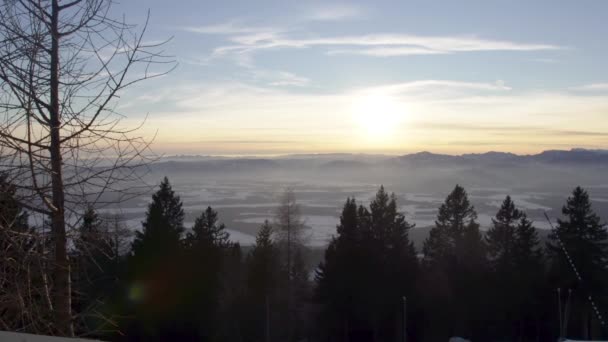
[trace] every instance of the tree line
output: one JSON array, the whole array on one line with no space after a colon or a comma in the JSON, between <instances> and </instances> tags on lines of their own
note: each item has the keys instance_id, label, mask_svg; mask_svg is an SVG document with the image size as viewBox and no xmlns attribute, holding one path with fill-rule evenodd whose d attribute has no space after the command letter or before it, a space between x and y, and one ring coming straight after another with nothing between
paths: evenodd
<instances>
[{"instance_id":1,"label":"tree line","mask_svg":"<svg viewBox=\"0 0 608 342\"><path fill-rule=\"evenodd\" d=\"M440 206L435 223L421 250L416 249L408 234L414 227L398 209L396 196L381 187L367 207L353 198L346 198L335 235L325 250L323 261L314 268L307 262L311 252L302 239L304 226L294 193L286 190L272 220L261 225L254 245L243 247L232 241L216 210L209 207L198 215L192 227L185 227L182 202L166 177L152 196L142 226L133 237L118 217L102 217L91 207L84 213L69 250L72 271L74 323L76 334L112 340L285 341L401 341L442 341L454 335L478 341L507 340L534 341L554 340L562 336L585 338L606 337L601 308L607 308L608 254L608 230L594 212L587 192L578 186L568 198L556 225L543 246L532 222L507 195L487 231L483 234L465 189L457 185ZM0 177L0 273L0 323L5 330L37 332L52 314L48 295L53 285L45 276L53 246L45 234L45 228L29 224L28 213L15 199L15 187Z\"/></svg>"}]
</instances>

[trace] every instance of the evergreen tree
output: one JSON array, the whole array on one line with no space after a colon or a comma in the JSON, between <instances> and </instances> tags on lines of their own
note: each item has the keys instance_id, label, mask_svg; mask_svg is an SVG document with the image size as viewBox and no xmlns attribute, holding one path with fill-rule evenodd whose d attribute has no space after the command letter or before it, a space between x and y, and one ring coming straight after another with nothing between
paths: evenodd
<instances>
[{"instance_id":1,"label":"evergreen tree","mask_svg":"<svg viewBox=\"0 0 608 342\"><path fill-rule=\"evenodd\" d=\"M417 275L417 259L414 245L409 239L408 232L412 227L398 211L395 196L388 194L382 186L370 204L370 211L360 205L358 209L354 199L347 199L337 228L338 236L333 239L317 272L318 297L325 307L325 323L329 324L327 334L347 339L351 336L358 338L380 340L390 340L399 337L402 319L401 315L402 299L405 295L413 300L414 286Z\"/></svg>"},{"instance_id":2,"label":"evergreen tree","mask_svg":"<svg viewBox=\"0 0 608 342\"><path fill-rule=\"evenodd\" d=\"M362 241L359 231L359 216L357 204L355 199L347 198L340 217L340 221L337 227L337 236L332 238L325 252L325 256L316 271L316 280L317 284L316 293L317 299L324 304L324 314L320 323L324 325L325 333L331 336L343 336L346 341L354 328L362 319L357 315L358 311L356 307L359 293L362 249Z\"/></svg>"},{"instance_id":3,"label":"evergreen tree","mask_svg":"<svg viewBox=\"0 0 608 342\"><path fill-rule=\"evenodd\" d=\"M99 317L111 292L107 290L115 285L118 274L113 259L111 241L107 225L98 215L92 206L88 206L84 212L81 224L74 239L74 251L71 257L74 268L72 275L75 293L74 297L74 312L78 313L80 319L75 329L83 333L97 331L108 322Z\"/></svg>"},{"instance_id":4,"label":"evergreen tree","mask_svg":"<svg viewBox=\"0 0 608 342\"><path fill-rule=\"evenodd\" d=\"M123 291L128 292L130 301L125 304L130 312L125 317L134 317L133 321L125 322L128 333L145 339L152 338L180 338L174 335L175 327L181 323L176 317L186 294L181 287L183 273L187 271L182 265L182 241L184 212L182 208L182 202L172 189L169 181L165 176L157 192L152 195L152 201L148 206L145 219L142 223L143 230L135 232L135 238L132 244L132 255L128 261L129 277L128 288Z\"/></svg>"},{"instance_id":5,"label":"evergreen tree","mask_svg":"<svg viewBox=\"0 0 608 342\"><path fill-rule=\"evenodd\" d=\"M217 328L219 329L218 340L223 341L241 341L249 338L248 335L244 335L243 332L246 317L244 308L246 296L246 276L244 260L243 260L241 247L239 243L229 243L227 246L222 248L222 258L220 276L219 298L218 302L217 320L219 324Z\"/></svg>"},{"instance_id":6,"label":"evergreen tree","mask_svg":"<svg viewBox=\"0 0 608 342\"><path fill-rule=\"evenodd\" d=\"M511 198L507 196L492 221L492 226L486 235L490 267L492 272L491 298L494 299L489 303L495 310L495 324L494 333L501 336L516 339L530 338L534 337L539 314L538 309L539 281L543 275L542 252L540 248L536 230L523 212L517 209Z\"/></svg>"},{"instance_id":7,"label":"evergreen tree","mask_svg":"<svg viewBox=\"0 0 608 342\"><path fill-rule=\"evenodd\" d=\"M276 290L278 286L279 276L279 259L278 249L273 240L273 226L266 220L258 232L256 239L256 243L253 248L248 257L247 264L247 301L246 334L253 340L265 340L266 333L270 334L270 326L275 326L277 319L274 308L277 306Z\"/></svg>"},{"instance_id":8,"label":"evergreen tree","mask_svg":"<svg viewBox=\"0 0 608 342\"><path fill-rule=\"evenodd\" d=\"M133 255L144 254L148 254L161 255L166 252L174 252L179 248L184 230L183 224L184 214L181 200L173 191L167 177L165 177L161 183L158 191L152 197L152 201L148 206L145 221L142 223L143 231L136 231L135 238L132 247Z\"/></svg>"},{"instance_id":9,"label":"evergreen tree","mask_svg":"<svg viewBox=\"0 0 608 342\"><path fill-rule=\"evenodd\" d=\"M522 217L523 213L516 209L511 197L507 196L492 221L492 226L485 235L486 239L490 264L494 272L500 273L504 272L508 273L512 271L515 264L515 258L516 232L519 221Z\"/></svg>"},{"instance_id":10,"label":"evergreen tree","mask_svg":"<svg viewBox=\"0 0 608 342\"><path fill-rule=\"evenodd\" d=\"M538 236L537 230L524 212L519 220L516 231L515 250L515 258L514 281L515 291L519 294L516 303L517 303L519 322L519 333L522 339L538 339L541 326L541 316L543 312L543 308L544 285L546 273L544 259L544 254Z\"/></svg>"},{"instance_id":11,"label":"evergreen tree","mask_svg":"<svg viewBox=\"0 0 608 342\"><path fill-rule=\"evenodd\" d=\"M557 286L574 291L573 309L572 324L581 328L576 330L570 329L575 337L589 338L597 323L594 318L594 313L588 300L589 295L598 298L606 295L608 283L608 231L605 224L601 223L600 217L593 211L588 193L580 187L576 187L562 209L563 219L558 219L557 227L549 236L549 241L547 245L547 252L552 261L552 274L558 278ZM583 280L580 282L571 265L568 257Z\"/></svg>"},{"instance_id":12,"label":"evergreen tree","mask_svg":"<svg viewBox=\"0 0 608 342\"><path fill-rule=\"evenodd\" d=\"M487 275L486 268L485 245L479 230L476 211L469 201L467 193L461 186L457 185L440 207L435 224L423 246L423 262L425 266L425 279L424 283L427 304L431 315L427 320L434 325L427 330L434 334L433 338L437 339L455 335L466 337L475 337L483 339L483 330L488 316L484 311L485 304L482 300L486 288L484 280Z\"/></svg>"},{"instance_id":13,"label":"evergreen tree","mask_svg":"<svg viewBox=\"0 0 608 342\"><path fill-rule=\"evenodd\" d=\"M471 205L466 192L461 186L457 185L451 193L446 198L445 202L440 206L435 226L430 232L429 238L424 242L423 251L425 264L432 266L434 264L443 265L451 259L460 262L472 262L477 263L484 258L484 247L479 230L479 224L476 222L477 214L473 206Z\"/></svg>"},{"instance_id":14,"label":"evergreen tree","mask_svg":"<svg viewBox=\"0 0 608 342\"><path fill-rule=\"evenodd\" d=\"M225 229L225 225L219 222L218 213L209 206L200 216L196 218L192 231L187 234L186 243L190 248L197 248L198 246L205 245L212 247L221 248L227 247L230 245L229 234Z\"/></svg>"},{"instance_id":15,"label":"evergreen tree","mask_svg":"<svg viewBox=\"0 0 608 342\"><path fill-rule=\"evenodd\" d=\"M372 295L372 321L375 340L384 340L391 339L395 334L396 328L401 324L401 314L402 300L403 296L413 298L412 294L417 274L417 258L415 249L408 235L410 229L415 227L406 221L404 215L398 212L395 194L388 194L382 185L370 205L370 216L371 220L369 228L373 238L368 243L368 249L372 260L369 280L377 279L382 286L373 288Z\"/></svg>"},{"instance_id":16,"label":"evergreen tree","mask_svg":"<svg viewBox=\"0 0 608 342\"><path fill-rule=\"evenodd\" d=\"M241 261L240 246L229 241L229 234L225 229L225 225L219 221L218 212L209 207L196 218L192 231L187 234L186 241L186 253L185 270L183 282L187 295L181 305L181 320L188 324L187 330L194 332L197 337L204 340L221 337L225 338L235 331L222 324L222 315L227 315L240 295L239 291L241 271Z\"/></svg>"}]
</instances>

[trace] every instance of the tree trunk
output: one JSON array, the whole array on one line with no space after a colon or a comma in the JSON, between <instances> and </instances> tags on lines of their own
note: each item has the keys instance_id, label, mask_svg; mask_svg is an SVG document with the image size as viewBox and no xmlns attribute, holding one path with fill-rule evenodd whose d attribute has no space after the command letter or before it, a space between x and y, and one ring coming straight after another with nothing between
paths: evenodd
<instances>
[{"instance_id":1,"label":"tree trunk","mask_svg":"<svg viewBox=\"0 0 608 342\"><path fill-rule=\"evenodd\" d=\"M54 281L54 307L56 312L55 321L56 328L61 335L68 336L73 336L73 332L71 312L71 294L70 267L67 252L67 243L64 210L64 192L62 174L62 163L60 133L61 126L60 117L59 92L59 38L58 25L60 8L57 0L53 0L52 5L51 30L52 40L51 54L50 97L51 106L50 115L51 126L50 135L51 140L50 144L52 195L52 202L53 206L51 215L52 229L52 235L55 247L55 262L53 275Z\"/></svg>"},{"instance_id":2,"label":"tree trunk","mask_svg":"<svg viewBox=\"0 0 608 342\"><path fill-rule=\"evenodd\" d=\"M291 224L290 220L291 220L289 207L288 205L287 220L287 276L288 280L287 285L287 312L288 338L288 342L293 342L293 333L292 310L292 282L291 271L292 273L291 264Z\"/></svg>"}]
</instances>

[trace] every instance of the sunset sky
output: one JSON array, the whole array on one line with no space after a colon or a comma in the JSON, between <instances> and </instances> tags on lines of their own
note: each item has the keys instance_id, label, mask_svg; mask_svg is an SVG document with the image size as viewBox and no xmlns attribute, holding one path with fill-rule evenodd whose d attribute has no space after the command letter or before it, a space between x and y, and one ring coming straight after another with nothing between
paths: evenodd
<instances>
[{"instance_id":1,"label":"sunset sky","mask_svg":"<svg viewBox=\"0 0 608 342\"><path fill-rule=\"evenodd\" d=\"M156 134L154 147L158 152L172 154L256 155L341 152L398 154L424 150L453 154L495 150L529 154L547 149L568 149L572 147L608 148L608 1L402 1L386 2L232 1L210 2L195 0L165 1L129 1L116 4L112 10L132 22L141 23L149 7L152 18L146 40L153 41L174 37L165 49L180 63L170 75L141 84L123 94L118 109L127 116L126 125L149 116L142 133L150 137Z\"/></svg>"}]
</instances>

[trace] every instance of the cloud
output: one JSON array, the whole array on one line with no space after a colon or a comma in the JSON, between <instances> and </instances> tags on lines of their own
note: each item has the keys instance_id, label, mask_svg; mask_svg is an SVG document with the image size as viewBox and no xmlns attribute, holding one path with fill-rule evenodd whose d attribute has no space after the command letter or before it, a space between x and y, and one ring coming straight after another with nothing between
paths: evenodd
<instances>
[{"instance_id":1,"label":"cloud","mask_svg":"<svg viewBox=\"0 0 608 342\"><path fill-rule=\"evenodd\" d=\"M239 25L234 22L223 24L208 26L181 28L191 32L226 36L226 40L229 44L218 46L212 50L210 58L221 58L232 55L246 55L250 56L257 51L277 49L301 49L318 47L324 48L327 55L338 55L351 54L375 57L386 57L416 55L441 55L458 53L492 51L508 51L515 52L556 50L565 48L554 44L534 43L527 43L505 40L488 39L470 35L429 36L424 35L397 33L379 33L358 35L318 36L305 35L301 32L271 27L251 27Z\"/></svg>"},{"instance_id":2,"label":"cloud","mask_svg":"<svg viewBox=\"0 0 608 342\"><path fill-rule=\"evenodd\" d=\"M463 90L472 91L470 90L487 91L504 91L511 90L511 88L505 85L503 81L499 80L494 83L472 82L468 82L448 80L416 80L418 81L405 82L370 88L378 91L392 93L401 93L422 92L420 91L435 93L442 89Z\"/></svg>"},{"instance_id":3,"label":"cloud","mask_svg":"<svg viewBox=\"0 0 608 342\"><path fill-rule=\"evenodd\" d=\"M590 84L571 88L572 90L587 91L608 91L608 83L592 83L594 84Z\"/></svg>"},{"instance_id":4,"label":"cloud","mask_svg":"<svg viewBox=\"0 0 608 342\"><path fill-rule=\"evenodd\" d=\"M229 22L211 25L197 26L186 26L177 28L183 31L202 34L215 34L219 35L242 34L246 34L264 32L271 32L277 30L276 28L268 27L264 27L248 26L240 24L238 21L229 21Z\"/></svg>"},{"instance_id":5,"label":"cloud","mask_svg":"<svg viewBox=\"0 0 608 342\"><path fill-rule=\"evenodd\" d=\"M376 34L307 38L292 38L278 32L268 32L233 36L228 39L233 42L238 43L244 47L275 48L281 47L288 48L303 48L317 46L393 46L425 48L430 51L453 52L494 51L531 51L560 49L559 46L547 44L532 44L507 41L483 39L473 36L429 36L402 34Z\"/></svg>"},{"instance_id":6,"label":"cloud","mask_svg":"<svg viewBox=\"0 0 608 342\"><path fill-rule=\"evenodd\" d=\"M408 56L413 55L422 55L445 54L450 52L432 50L424 48L414 47L379 47L381 48L359 49L342 49L330 50L326 53L329 55L342 55L346 54L355 55L360 55L380 57Z\"/></svg>"},{"instance_id":7,"label":"cloud","mask_svg":"<svg viewBox=\"0 0 608 342\"><path fill-rule=\"evenodd\" d=\"M362 10L358 7L352 5L342 4L335 4L333 5L327 5L323 7L313 9L309 15L305 19L316 21L338 21L342 20L358 18L362 15Z\"/></svg>"},{"instance_id":8,"label":"cloud","mask_svg":"<svg viewBox=\"0 0 608 342\"><path fill-rule=\"evenodd\" d=\"M271 86L295 86L300 87L308 85L311 80L305 77L299 76L290 72L278 70L252 69L252 73L254 78L262 81Z\"/></svg>"}]
</instances>

